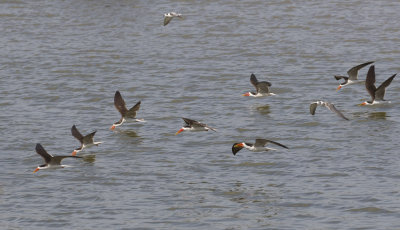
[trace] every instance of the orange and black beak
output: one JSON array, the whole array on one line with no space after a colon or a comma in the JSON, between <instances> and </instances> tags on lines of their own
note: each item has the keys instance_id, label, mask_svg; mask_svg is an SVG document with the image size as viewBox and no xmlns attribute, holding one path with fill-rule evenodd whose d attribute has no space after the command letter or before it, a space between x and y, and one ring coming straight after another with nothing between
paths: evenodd
<instances>
[{"instance_id":1,"label":"orange and black beak","mask_svg":"<svg viewBox=\"0 0 400 230\"><path fill-rule=\"evenodd\" d=\"M250 93L244 93L246 94L242 94L242 96L250 96Z\"/></svg>"},{"instance_id":2,"label":"orange and black beak","mask_svg":"<svg viewBox=\"0 0 400 230\"><path fill-rule=\"evenodd\" d=\"M183 131L185 130L182 128L181 129L177 131L175 135L177 135Z\"/></svg>"},{"instance_id":3,"label":"orange and black beak","mask_svg":"<svg viewBox=\"0 0 400 230\"><path fill-rule=\"evenodd\" d=\"M38 167L32 172L35 173L38 171L39 171L39 167Z\"/></svg>"},{"instance_id":4,"label":"orange and black beak","mask_svg":"<svg viewBox=\"0 0 400 230\"><path fill-rule=\"evenodd\" d=\"M240 144L235 144L234 147L237 148L243 148L244 144L243 146L243 143L238 143Z\"/></svg>"}]
</instances>

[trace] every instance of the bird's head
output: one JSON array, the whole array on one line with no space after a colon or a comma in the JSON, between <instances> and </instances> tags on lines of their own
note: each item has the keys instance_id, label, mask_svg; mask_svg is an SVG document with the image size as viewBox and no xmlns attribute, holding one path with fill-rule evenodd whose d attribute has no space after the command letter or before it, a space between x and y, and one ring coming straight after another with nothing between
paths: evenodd
<instances>
[{"instance_id":1,"label":"bird's head","mask_svg":"<svg viewBox=\"0 0 400 230\"><path fill-rule=\"evenodd\" d=\"M39 166L32 172L35 173L41 169L46 168L46 164L44 164Z\"/></svg>"},{"instance_id":2,"label":"bird's head","mask_svg":"<svg viewBox=\"0 0 400 230\"><path fill-rule=\"evenodd\" d=\"M244 146L244 145L243 141L242 143L234 143L232 147L232 151L233 155L237 155L235 154L240 151Z\"/></svg>"}]
</instances>

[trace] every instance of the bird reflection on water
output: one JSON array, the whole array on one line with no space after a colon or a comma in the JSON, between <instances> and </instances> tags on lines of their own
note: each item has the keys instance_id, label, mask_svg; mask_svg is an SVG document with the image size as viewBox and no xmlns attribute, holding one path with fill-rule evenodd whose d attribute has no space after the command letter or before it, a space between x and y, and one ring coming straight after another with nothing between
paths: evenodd
<instances>
[{"instance_id":1,"label":"bird reflection on water","mask_svg":"<svg viewBox=\"0 0 400 230\"><path fill-rule=\"evenodd\" d=\"M266 115L270 113L270 106L268 105L264 105L256 107L256 110L261 113L261 114Z\"/></svg>"},{"instance_id":2,"label":"bird reflection on water","mask_svg":"<svg viewBox=\"0 0 400 230\"><path fill-rule=\"evenodd\" d=\"M88 163L94 163L96 159L96 155L95 154L92 154L88 155L84 155L83 157L83 161L87 162Z\"/></svg>"},{"instance_id":3,"label":"bird reflection on water","mask_svg":"<svg viewBox=\"0 0 400 230\"><path fill-rule=\"evenodd\" d=\"M138 133L132 130L122 130L118 132L121 133L129 137L141 137L137 134Z\"/></svg>"},{"instance_id":4,"label":"bird reflection on water","mask_svg":"<svg viewBox=\"0 0 400 230\"><path fill-rule=\"evenodd\" d=\"M386 112L372 112L371 114L370 112L368 117L371 119L382 119L386 120L387 114L386 116Z\"/></svg>"}]
</instances>

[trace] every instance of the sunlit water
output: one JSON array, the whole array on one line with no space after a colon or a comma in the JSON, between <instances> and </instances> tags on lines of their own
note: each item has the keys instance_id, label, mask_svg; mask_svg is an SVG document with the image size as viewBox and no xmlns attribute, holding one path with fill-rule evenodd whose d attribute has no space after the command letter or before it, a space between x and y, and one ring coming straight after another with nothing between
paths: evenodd
<instances>
[{"instance_id":1,"label":"sunlit water","mask_svg":"<svg viewBox=\"0 0 400 230\"><path fill-rule=\"evenodd\" d=\"M400 160L399 149L400 79L395 78L385 94L392 103L384 106L364 107L356 105L370 98L363 85L353 85L336 92L338 84L333 75L344 75L352 66L368 61L375 61L377 86L391 75L400 71L400 52L399 1L170 1L161 3L148 1L17 1L0 1L0 127L2 131L0 137L0 223L1 229L316 229L400 229ZM72 167L62 169L33 171L44 160L34 151L36 143L41 143L48 152L55 155L69 155L80 143L71 136L70 129L74 123L84 135L97 129L95 140L104 142L80 152L83 159L67 159L62 162ZM121 117L112 104L115 90L120 90L129 108L141 99L142 103L137 117L146 119L145 123L126 123L112 132L108 128ZM255 153L243 150L233 157L231 149L233 143L242 141L253 142L257 138L267 138L289 146L288 150L278 147L275 152ZM251 73L272 83L271 91L278 95L266 98L248 98L240 95L254 89L248 80ZM188 117L217 128L218 132L175 133L183 124L181 117ZM321 99L334 103L351 121L346 121L324 108L318 108L315 116L309 115L309 103ZM184 14L184 20L173 19L168 26L162 26L163 13L174 11ZM360 71L360 78L365 79L367 67Z\"/></svg>"}]
</instances>

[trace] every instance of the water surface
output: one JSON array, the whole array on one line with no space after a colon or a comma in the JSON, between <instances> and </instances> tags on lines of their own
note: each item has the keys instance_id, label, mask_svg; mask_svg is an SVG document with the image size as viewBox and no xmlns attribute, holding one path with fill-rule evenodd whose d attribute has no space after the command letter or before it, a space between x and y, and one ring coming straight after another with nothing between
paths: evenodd
<instances>
[{"instance_id":1,"label":"water surface","mask_svg":"<svg viewBox=\"0 0 400 230\"><path fill-rule=\"evenodd\" d=\"M1 102L0 168L1 226L5 229L206 229L400 229L399 181L400 177L399 137L400 86L396 77L385 95L392 103L386 106L364 107L356 105L370 98L363 85L356 85L334 92L338 84L332 75L345 74L350 67L368 61L375 61L378 85L393 74L399 72L400 36L397 1L240 1L167 1L160 3L145 1L0 1L0 88ZM63 162L71 166L65 169L33 171L43 161L34 151L35 143L41 143L49 153L56 155L70 154L80 144L69 133L74 123L83 134L97 129L95 139L105 143L82 151L83 160L68 159ZM124 125L112 132L108 128L121 117L112 104L116 89L121 92L129 107L142 100L138 117L146 119L146 123ZM243 141L252 142L257 138L273 139L291 148L265 153L254 153L243 150L234 157L231 152L232 143ZM272 83L271 91L278 95L268 98L247 98L240 95L254 89L248 80L251 73ZM183 125L182 116L198 120L218 129L218 133L208 132L174 134ZM309 114L309 102L322 99L333 103L351 120L346 122L324 108L318 108L315 117ZM162 26L163 13L177 11L185 16L184 20L173 19L168 26ZM367 67L360 71L360 78L365 78Z\"/></svg>"}]
</instances>

